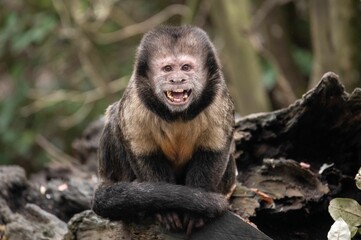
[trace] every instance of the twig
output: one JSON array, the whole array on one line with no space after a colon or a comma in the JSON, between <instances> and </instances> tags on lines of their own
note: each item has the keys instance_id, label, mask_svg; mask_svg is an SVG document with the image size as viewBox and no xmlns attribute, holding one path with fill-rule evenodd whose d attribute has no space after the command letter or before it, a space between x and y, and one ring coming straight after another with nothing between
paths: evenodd
<instances>
[{"instance_id":1,"label":"twig","mask_svg":"<svg viewBox=\"0 0 361 240\"><path fill-rule=\"evenodd\" d=\"M128 15L122 8L112 8L110 15L110 16L114 22L115 21L121 27L133 24L135 24L135 21L129 16Z\"/></svg>"},{"instance_id":2,"label":"twig","mask_svg":"<svg viewBox=\"0 0 361 240\"><path fill-rule=\"evenodd\" d=\"M164 22L172 16L177 15L185 16L189 13L189 9L187 6L179 4L174 4L169 6L160 12L146 20L142 22L125 27L120 30L114 32L108 33L99 33L95 35L95 39L97 43L102 44L108 44L116 42L131 37L135 35L144 33L158 25Z\"/></svg>"},{"instance_id":3,"label":"twig","mask_svg":"<svg viewBox=\"0 0 361 240\"><path fill-rule=\"evenodd\" d=\"M88 104L90 105L81 105L81 107L73 114L69 116L67 116L63 118L59 121L59 124L62 128L67 129L74 126L78 124L82 121L88 116L91 111L93 107L93 104Z\"/></svg>"},{"instance_id":4,"label":"twig","mask_svg":"<svg viewBox=\"0 0 361 240\"><path fill-rule=\"evenodd\" d=\"M22 115L26 117L47 107L62 101L67 101L78 102L83 105L95 102L105 97L103 92L100 88L96 88L85 92L74 91L62 90L55 91L47 95L36 98L33 103L23 107L20 111ZM125 88L127 84L128 76L125 76L121 78L113 81L109 83L109 94L113 94ZM33 89L31 95L36 96L40 93Z\"/></svg>"},{"instance_id":5,"label":"twig","mask_svg":"<svg viewBox=\"0 0 361 240\"><path fill-rule=\"evenodd\" d=\"M57 161L55 162L67 163L78 164L78 160L68 155L64 152L58 148L44 137L40 134L38 134L35 140L38 145L45 150L47 154L51 157L51 159Z\"/></svg>"},{"instance_id":6,"label":"twig","mask_svg":"<svg viewBox=\"0 0 361 240\"><path fill-rule=\"evenodd\" d=\"M109 17L113 8L115 1L109 0L98 0L96 1L92 1L89 3L93 5L92 9L90 6L87 10L83 9L79 1L72 1L70 5L70 12L77 25L81 28L87 31L94 32L98 31L98 30L105 22ZM91 23L89 20L90 16L92 16L96 19Z\"/></svg>"},{"instance_id":7,"label":"twig","mask_svg":"<svg viewBox=\"0 0 361 240\"><path fill-rule=\"evenodd\" d=\"M272 10L274 8L279 4L277 0L276 1L272 0L273 1L269 1L265 0L267 1L263 1L262 5L259 8L255 13L253 18L252 19L250 29L252 31L259 28L259 27L266 18L268 15Z\"/></svg>"},{"instance_id":8,"label":"twig","mask_svg":"<svg viewBox=\"0 0 361 240\"><path fill-rule=\"evenodd\" d=\"M266 18L271 11L278 5L282 5L295 0L273 0L269 1L265 0L259 8L255 13L253 18L252 19L251 25L248 31L246 32L252 32L259 28L262 23Z\"/></svg>"},{"instance_id":9,"label":"twig","mask_svg":"<svg viewBox=\"0 0 361 240\"><path fill-rule=\"evenodd\" d=\"M90 60L89 52L85 49L81 49L81 48L77 50L78 56L81 66L84 72L88 77L93 85L94 86L98 89L103 92L105 96L109 93L110 89L109 89L105 79L103 77L99 72L97 67L95 67L91 59Z\"/></svg>"},{"instance_id":10,"label":"twig","mask_svg":"<svg viewBox=\"0 0 361 240\"><path fill-rule=\"evenodd\" d=\"M93 62L90 56L90 51L92 47L92 43L84 33L81 29L92 28L95 30L101 26L107 18L108 18L113 1L107 0L97 1L93 2L97 11L101 11L103 8L103 14L99 14L93 13L98 17L94 23L87 23L86 10L82 9L79 1L69 1L69 10L67 9L65 4L61 4L57 1L53 0L53 3L59 15L62 20L62 24L64 31L75 46L77 50L77 54L83 70L90 80L95 87L101 87L102 91L105 91L105 96L108 91L105 79L99 72L97 67L95 67ZM73 22L70 20L73 19Z\"/></svg>"},{"instance_id":11,"label":"twig","mask_svg":"<svg viewBox=\"0 0 361 240\"><path fill-rule=\"evenodd\" d=\"M52 0L52 2L56 11L58 14L61 22L64 27L69 27L71 24L71 20L70 16L66 10L66 7L64 1L54 0Z\"/></svg>"}]
</instances>

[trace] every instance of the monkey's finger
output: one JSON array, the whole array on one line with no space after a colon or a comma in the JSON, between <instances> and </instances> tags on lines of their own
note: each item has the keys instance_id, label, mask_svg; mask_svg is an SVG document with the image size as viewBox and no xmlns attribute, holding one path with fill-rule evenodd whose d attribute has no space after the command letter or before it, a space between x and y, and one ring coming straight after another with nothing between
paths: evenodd
<instances>
[{"instance_id":1,"label":"monkey's finger","mask_svg":"<svg viewBox=\"0 0 361 240\"><path fill-rule=\"evenodd\" d=\"M173 212L172 215L174 222L177 228L178 229L182 229L183 227L182 223L177 213Z\"/></svg>"},{"instance_id":2,"label":"monkey's finger","mask_svg":"<svg viewBox=\"0 0 361 240\"><path fill-rule=\"evenodd\" d=\"M171 213L166 213L165 216L166 220L171 228L173 229L177 229L173 216L173 214Z\"/></svg>"},{"instance_id":3,"label":"monkey's finger","mask_svg":"<svg viewBox=\"0 0 361 240\"><path fill-rule=\"evenodd\" d=\"M190 216L189 214L185 214L183 220L183 226L187 227L191 217Z\"/></svg>"},{"instance_id":4,"label":"monkey's finger","mask_svg":"<svg viewBox=\"0 0 361 240\"><path fill-rule=\"evenodd\" d=\"M171 227L168 221L166 219L163 224L167 230L171 230Z\"/></svg>"},{"instance_id":5,"label":"monkey's finger","mask_svg":"<svg viewBox=\"0 0 361 240\"><path fill-rule=\"evenodd\" d=\"M202 219L204 218L201 218L197 219L197 220L195 224L195 227L198 228L200 228L204 226L205 224L204 220Z\"/></svg>"},{"instance_id":6,"label":"monkey's finger","mask_svg":"<svg viewBox=\"0 0 361 240\"><path fill-rule=\"evenodd\" d=\"M172 227L169 220L168 219L167 214L157 214L155 215L157 220L157 221L161 223L161 225L167 229L168 230L170 230Z\"/></svg>"},{"instance_id":7,"label":"monkey's finger","mask_svg":"<svg viewBox=\"0 0 361 240\"><path fill-rule=\"evenodd\" d=\"M159 223L163 224L163 220L161 214L155 214L156 219Z\"/></svg>"},{"instance_id":8,"label":"monkey's finger","mask_svg":"<svg viewBox=\"0 0 361 240\"><path fill-rule=\"evenodd\" d=\"M188 224L186 233L186 237L189 238L192 232L194 225L194 220L195 219L191 218Z\"/></svg>"},{"instance_id":9,"label":"monkey's finger","mask_svg":"<svg viewBox=\"0 0 361 240\"><path fill-rule=\"evenodd\" d=\"M161 214L156 214L157 221L158 220L161 224L161 225L167 229L168 230L172 229L171 228L171 227L166 217L167 216L165 216Z\"/></svg>"}]
</instances>

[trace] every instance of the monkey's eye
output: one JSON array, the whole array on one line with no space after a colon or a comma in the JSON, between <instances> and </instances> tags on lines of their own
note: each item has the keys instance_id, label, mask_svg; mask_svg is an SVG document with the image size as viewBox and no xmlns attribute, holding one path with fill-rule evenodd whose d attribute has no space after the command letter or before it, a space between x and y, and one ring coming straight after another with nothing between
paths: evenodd
<instances>
[{"instance_id":1,"label":"monkey's eye","mask_svg":"<svg viewBox=\"0 0 361 240\"><path fill-rule=\"evenodd\" d=\"M181 68L182 71L190 71L191 70L191 66L188 64L184 64Z\"/></svg>"},{"instance_id":2,"label":"monkey's eye","mask_svg":"<svg viewBox=\"0 0 361 240\"><path fill-rule=\"evenodd\" d=\"M168 72L172 71L172 67L169 65L167 65L162 68L162 69L164 72Z\"/></svg>"}]
</instances>

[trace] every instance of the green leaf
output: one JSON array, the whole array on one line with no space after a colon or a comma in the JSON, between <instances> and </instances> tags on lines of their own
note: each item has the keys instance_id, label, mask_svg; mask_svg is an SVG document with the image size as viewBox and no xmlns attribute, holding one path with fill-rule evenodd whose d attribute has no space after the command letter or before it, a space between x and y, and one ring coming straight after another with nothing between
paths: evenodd
<instances>
[{"instance_id":1,"label":"green leaf","mask_svg":"<svg viewBox=\"0 0 361 240\"><path fill-rule=\"evenodd\" d=\"M358 171L358 172L355 177L356 185L358 188L359 189L361 190L361 167Z\"/></svg>"},{"instance_id":2,"label":"green leaf","mask_svg":"<svg viewBox=\"0 0 361 240\"><path fill-rule=\"evenodd\" d=\"M349 229L351 233L351 237L354 237L358 232L359 228L354 226L349 226L348 224Z\"/></svg>"},{"instance_id":3,"label":"green leaf","mask_svg":"<svg viewBox=\"0 0 361 240\"><path fill-rule=\"evenodd\" d=\"M341 218L350 226L352 226L357 227L361 225L361 207L358 203L358 202L352 199L342 198L336 198L332 200L331 201L329 207L329 212L331 216L334 220Z\"/></svg>"},{"instance_id":4,"label":"green leaf","mask_svg":"<svg viewBox=\"0 0 361 240\"><path fill-rule=\"evenodd\" d=\"M351 233L346 222L341 218L338 218L331 227L327 235L328 240L350 240L351 238Z\"/></svg>"}]
</instances>

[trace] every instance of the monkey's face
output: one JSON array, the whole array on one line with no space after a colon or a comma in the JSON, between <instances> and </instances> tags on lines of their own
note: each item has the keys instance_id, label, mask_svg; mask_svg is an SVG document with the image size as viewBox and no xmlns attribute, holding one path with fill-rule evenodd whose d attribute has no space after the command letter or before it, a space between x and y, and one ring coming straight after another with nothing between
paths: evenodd
<instances>
[{"instance_id":1,"label":"monkey's face","mask_svg":"<svg viewBox=\"0 0 361 240\"><path fill-rule=\"evenodd\" d=\"M167 57L156 57L152 62L151 66L150 77L156 96L173 112L180 112L185 111L192 102L197 100L201 94L206 78L201 64L199 64L200 60L190 55L175 55L167 54Z\"/></svg>"},{"instance_id":2,"label":"monkey's face","mask_svg":"<svg viewBox=\"0 0 361 240\"><path fill-rule=\"evenodd\" d=\"M170 27L164 26L151 31L144 36L138 49L135 67L135 72L134 76L136 89L142 101L148 109L167 121L186 120L191 120L204 110L208 106L212 103L217 94L219 89L224 85L224 81L213 45L204 31L198 28L189 26L177 27Z\"/></svg>"}]
</instances>

